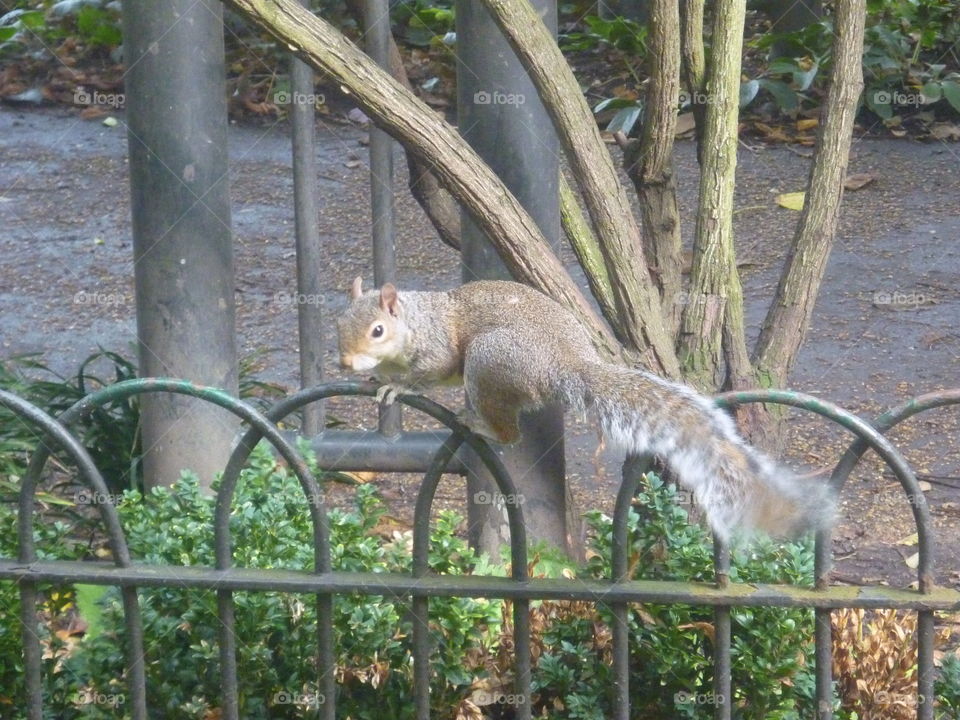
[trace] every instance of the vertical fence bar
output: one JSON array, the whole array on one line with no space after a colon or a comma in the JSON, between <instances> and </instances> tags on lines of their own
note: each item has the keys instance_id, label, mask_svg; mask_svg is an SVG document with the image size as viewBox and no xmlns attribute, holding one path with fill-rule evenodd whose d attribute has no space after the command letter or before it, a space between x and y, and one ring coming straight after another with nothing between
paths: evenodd
<instances>
[{"instance_id":1,"label":"vertical fence bar","mask_svg":"<svg viewBox=\"0 0 960 720\"><path fill-rule=\"evenodd\" d=\"M630 455L625 460L622 470L622 479L615 506L613 519L611 559L612 579L615 583L629 580L629 565L630 545L628 521L631 504L639 486L641 476L649 466L650 457ZM613 659L612 720L629 720L630 703L629 698L629 610L628 603L610 603L613 622L612 633Z\"/></svg>"},{"instance_id":2,"label":"vertical fence bar","mask_svg":"<svg viewBox=\"0 0 960 720\"><path fill-rule=\"evenodd\" d=\"M396 270L393 169L394 140L379 128L371 127L369 148L372 224L374 278L375 286L396 282ZM388 0L364 0L364 25L367 54L382 68L390 72L390 44L391 32ZM401 406L396 403L379 409L379 431L390 438L401 433Z\"/></svg>"},{"instance_id":3,"label":"vertical fence bar","mask_svg":"<svg viewBox=\"0 0 960 720\"><path fill-rule=\"evenodd\" d=\"M918 697L917 714L918 720L934 720L934 684L936 673L934 662L935 629L934 624L934 612L927 610L919 610L917 624L918 646ZM929 592L929 589L921 589L921 592Z\"/></svg>"},{"instance_id":4,"label":"vertical fence bar","mask_svg":"<svg viewBox=\"0 0 960 720\"><path fill-rule=\"evenodd\" d=\"M816 720L833 720L832 632L831 625L832 609L815 609L815 660ZM832 532L830 528L822 528L815 535L815 588L819 590L826 589L829 585L829 577L832 566Z\"/></svg>"},{"instance_id":5,"label":"vertical fence bar","mask_svg":"<svg viewBox=\"0 0 960 720\"><path fill-rule=\"evenodd\" d=\"M315 153L315 128L314 77L313 68L291 54L290 65L291 91L290 117L292 129L292 151L297 277L297 304L299 348L300 383L303 388L321 384L323 377L324 341L322 318L321 255L321 242L319 233ZM302 434L312 438L323 430L324 403L320 401L302 408ZM309 8L309 0L301 0L302 5Z\"/></svg>"},{"instance_id":6,"label":"vertical fence bar","mask_svg":"<svg viewBox=\"0 0 960 720\"><path fill-rule=\"evenodd\" d=\"M43 720L42 665L42 651L40 646L36 608L37 604L37 590L35 582L24 580L20 584L20 601L21 639L23 647L25 676L25 688L27 696L27 720Z\"/></svg>"},{"instance_id":7,"label":"vertical fence bar","mask_svg":"<svg viewBox=\"0 0 960 720\"><path fill-rule=\"evenodd\" d=\"M730 720L732 707L731 660L731 628L730 605L717 605L714 610L714 671L713 688L715 705L714 710L714 720ZM714 535L713 551L714 555L715 581L718 588L726 588L729 583L730 555L728 546Z\"/></svg>"}]
</instances>

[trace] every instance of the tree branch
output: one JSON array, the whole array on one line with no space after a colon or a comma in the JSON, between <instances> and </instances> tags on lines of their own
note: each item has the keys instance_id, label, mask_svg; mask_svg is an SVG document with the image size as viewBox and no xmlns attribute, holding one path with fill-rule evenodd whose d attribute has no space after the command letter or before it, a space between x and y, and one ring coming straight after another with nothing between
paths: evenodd
<instances>
[{"instance_id":1,"label":"tree branch","mask_svg":"<svg viewBox=\"0 0 960 720\"><path fill-rule=\"evenodd\" d=\"M756 348L756 364L764 385L776 386L784 384L805 336L836 232L856 112L863 85L861 60L864 40L865 0L837 0L834 13L836 38L828 94L822 110L821 121L805 202L778 286L775 298L768 311Z\"/></svg>"},{"instance_id":2,"label":"tree branch","mask_svg":"<svg viewBox=\"0 0 960 720\"><path fill-rule=\"evenodd\" d=\"M371 119L433 169L442 185L462 202L480 228L488 235L514 277L527 282L569 307L592 332L599 346L610 355L618 355L621 349L554 254L534 221L499 179L452 127L423 105L419 99L376 65L373 61L327 23L291 0L224 0L228 5L270 33L309 64L327 73L355 98L357 103Z\"/></svg>"},{"instance_id":3,"label":"tree branch","mask_svg":"<svg viewBox=\"0 0 960 720\"><path fill-rule=\"evenodd\" d=\"M624 164L639 196L644 229L643 238L647 261L655 270L668 335L672 340L677 333L683 306L681 302L681 271L682 267L680 222L673 171L673 153L679 92L680 58L680 18L676 0L651 0L648 5L649 17L648 53L649 61L649 81L645 97L641 140L628 144L624 153Z\"/></svg>"},{"instance_id":4,"label":"tree branch","mask_svg":"<svg viewBox=\"0 0 960 720\"><path fill-rule=\"evenodd\" d=\"M713 49L707 85L706 108L698 209L689 292L683 316L681 336L681 356L688 379L704 388L714 388L722 384L722 336L729 302L742 303L733 244L733 199L738 143L738 120L741 56L746 4L745 0L731 0L717 3L713 35ZM734 318L742 317L742 306L731 309ZM746 343L741 334L739 339L731 337L733 342ZM745 345L736 352L746 356Z\"/></svg>"},{"instance_id":5,"label":"tree branch","mask_svg":"<svg viewBox=\"0 0 960 720\"><path fill-rule=\"evenodd\" d=\"M706 97L706 83L705 54L703 41L704 19L704 0L681 0L682 33L681 44L682 49L684 77L690 97L692 111L694 115L698 162L702 162L703 129L705 124L706 107L703 101Z\"/></svg>"},{"instance_id":6,"label":"tree branch","mask_svg":"<svg viewBox=\"0 0 960 720\"><path fill-rule=\"evenodd\" d=\"M626 337L634 348L644 353L647 366L670 377L679 378L679 368L672 341L664 329L659 296L645 267L637 267L637 259L642 257L639 231L627 195L619 180L612 157L602 142L598 128L577 81L554 39L538 14L526 0L482 0L527 71L551 117L575 176L580 184L586 207L594 225L610 278L619 317L611 322L618 333Z\"/></svg>"}]
</instances>

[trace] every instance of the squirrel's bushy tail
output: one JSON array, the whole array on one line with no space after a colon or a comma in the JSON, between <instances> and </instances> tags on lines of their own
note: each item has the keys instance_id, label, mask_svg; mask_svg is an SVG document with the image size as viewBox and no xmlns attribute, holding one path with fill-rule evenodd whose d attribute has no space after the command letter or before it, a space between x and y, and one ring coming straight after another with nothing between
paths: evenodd
<instances>
[{"instance_id":1,"label":"squirrel's bushy tail","mask_svg":"<svg viewBox=\"0 0 960 720\"><path fill-rule=\"evenodd\" d=\"M662 459L705 512L713 531L724 540L739 531L761 531L774 536L791 536L832 521L833 503L828 484L799 480L745 443L738 434L730 417L707 399L684 386L664 380L646 372L605 364L590 364L581 374L582 388L567 387L572 403L597 410L606 438L631 453L653 455Z\"/></svg>"}]
</instances>

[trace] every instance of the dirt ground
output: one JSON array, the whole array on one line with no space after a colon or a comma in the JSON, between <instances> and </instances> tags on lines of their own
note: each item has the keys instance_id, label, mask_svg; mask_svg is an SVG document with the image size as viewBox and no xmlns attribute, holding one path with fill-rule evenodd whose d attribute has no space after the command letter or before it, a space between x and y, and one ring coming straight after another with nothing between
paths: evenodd
<instances>
[{"instance_id":1,"label":"dirt ground","mask_svg":"<svg viewBox=\"0 0 960 720\"><path fill-rule=\"evenodd\" d=\"M842 221L808 338L793 373L790 388L824 397L868 418L915 395L960 386L960 172L960 146L904 140L857 139L849 172L874 174L874 183L845 195ZM135 337L126 140L122 115L116 128L61 110L0 109L0 358L36 351L52 368L67 374L99 346L135 356L130 347ZM296 308L285 299L296 290L289 129L284 123L230 127L231 181L237 274L238 330L242 354L262 353L262 378L295 387L297 375ZM797 214L774 204L775 194L802 189L810 167L806 149L756 146L741 142L735 221L750 331L755 336L774 288ZM330 318L343 306L350 279L359 274L371 282L365 131L354 126L326 123L318 127L319 225L324 244L324 307ZM841 519L836 535L837 581L907 584L916 577L905 561L916 552L910 508L889 472L870 460L855 471L842 495ZM938 536L937 581L960 588L960 409L948 408L920 415L892 436L925 482ZM433 289L451 287L459 281L458 256L438 241L421 210L404 190L403 163L398 156L397 238L400 286ZM596 436L574 421L569 449L572 484L581 508L611 509L617 480L615 462L595 460ZM850 437L796 411L790 415L790 451L785 461L802 472L830 466L839 458ZM676 150L682 217L692 218L696 190L694 149L690 142L680 142ZM384 490L400 518L409 515L417 481L383 478ZM462 504L463 488L453 481L443 488L440 501ZM329 377L341 377L331 351L327 354ZM350 419L360 411L330 408Z\"/></svg>"}]
</instances>

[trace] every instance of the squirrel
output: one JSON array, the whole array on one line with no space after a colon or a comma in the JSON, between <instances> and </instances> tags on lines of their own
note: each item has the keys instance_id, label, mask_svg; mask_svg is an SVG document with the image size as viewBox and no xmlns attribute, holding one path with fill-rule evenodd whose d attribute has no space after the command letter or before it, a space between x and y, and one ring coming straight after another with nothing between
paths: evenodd
<instances>
[{"instance_id":1,"label":"squirrel","mask_svg":"<svg viewBox=\"0 0 960 720\"><path fill-rule=\"evenodd\" d=\"M372 371L382 385L376 397L390 404L399 392L413 392L440 384L464 384L470 410L462 418L472 431L506 445L520 438L519 413L559 401L566 409L597 412L605 438L632 454L659 456L694 496L717 536L727 541L737 529L788 537L828 522L832 503L827 486L813 487L801 483L739 437L730 416L690 388L644 371L605 361L596 350L587 331L568 309L535 289L510 281L474 281L447 292L400 291L391 284L364 293L360 277L353 281L350 304L337 321L341 366L355 372Z\"/></svg>"}]
</instances>

